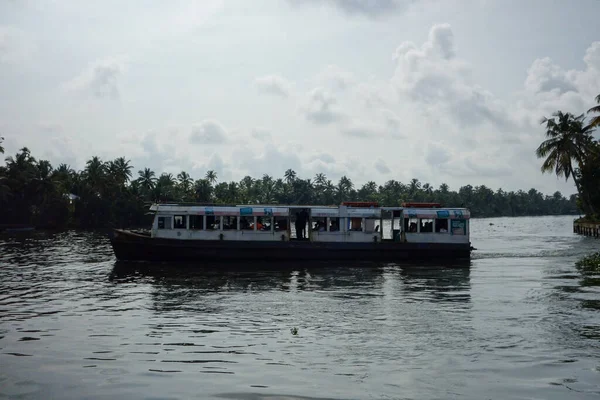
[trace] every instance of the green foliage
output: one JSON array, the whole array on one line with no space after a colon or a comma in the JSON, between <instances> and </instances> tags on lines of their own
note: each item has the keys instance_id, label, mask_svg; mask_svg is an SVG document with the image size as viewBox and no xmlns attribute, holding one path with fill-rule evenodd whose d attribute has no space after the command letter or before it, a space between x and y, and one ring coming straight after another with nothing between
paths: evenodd
<instances>
[{"instance_id":1,"label":"green foliage","mask_svg":"<svg viewBox=\"0 0 600 400\"><path fill-rule=\"evenodd\" d=\"M528 191L506 192L500 189L495 192L485 186L464 186L453 192L446 183L436 188L415 178L407 184L392 180L380 185L371 180L358 188L347 175L334 182L321 172L312 179L302 178L290 168L279 179L266 174L259 178L247 176L236 182L218 182L215 171L208 171L203 178L195 180L184 170L175 176L165 173L158 175L149 168L140 169L134 179L130 162L123 157L107 161L93 156L81 171L76 171L62 163L55 170L48 161L35 159L25 147L16 154L6 159L6 166L0 168L0 206L2 218L0 224L31 224L38 227L57 228L71 227L77 228L135 227L147 226L150 221L146 215L148 205L154 202L195 202L217 204L267 204L334 205L344 201L376 201L383 205L397 206L406 201L438 202L448 206L464 206L469 208L474 216L512 216L558 214L573 214L577 212L575 195L567 199L558 191L549 197L532 188Z\"/></svg>"},{"instance_id":2,"label":"green foliage","mask_svg":"<svg viewBox=\"0 0 600 400\"><path fill-rule=\"evenodd\" d=\"M542 172L553 172L559 177L564 176L567 180L572 177L578 192L577 206L587 214L590 219L595 217L600 210L600 144L593 137L593 131L600 123L599 116L594 117L587 126L585 122L585 115L574 116L573 114L556 111L551 118L544 118L541 123L546 125L546 139L536 150L537 158L545 158L541 168ZM589 109L587 113L600 113L600 105ZM600 94L595 99L600 104Z\"/></svg>"},{"instance_id":3,"label":"green foliage","mask_svg":"<svg viewBox=\"0 0 600 400\"><path fill-rule=\"evenodd\" d=\"M600 97L600 93L595 99L598 105L591 108L586 112L589 113L599 114L593 117L592 118L589 125L591 128L595 128L600 127Z\"/></svg>"},{"instance_id":4,"label":"green foliage","mask_svg":"<svg viewBox=\"0 0 600 400\"><path fill-rule=\"evenodd\" d=\"M583 258L577 262L576 261L576 266L582 273L587 274L596 274L600 273L600 252L596 252L588 255Z\"/></svg>"}]
</instances>

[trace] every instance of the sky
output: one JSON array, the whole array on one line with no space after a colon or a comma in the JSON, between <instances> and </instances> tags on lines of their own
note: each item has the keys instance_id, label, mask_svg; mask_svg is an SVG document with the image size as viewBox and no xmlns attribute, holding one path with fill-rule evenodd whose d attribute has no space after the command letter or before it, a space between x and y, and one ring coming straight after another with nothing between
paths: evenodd
<instances>
[{"instance_id":1,"label":"sky","mask_svg":"<svg viewBox=\"0 0 600 400\"><path fill-rule=\"evenodd\" d=\"M184 170L199 179L209 170L216 170L220 181L238 180L247 175L281 177L289 167L305 179L322 172L335 181L345 174L358 186L371 180L381 184L391 179L407 182L414 177L435 187L446 182L454 190L467 184L514 190L535 188L549 195L559 189L565 196L575 192L573 182L542 173L534 151L545 136L540 120L558 110L579 115L589 109L600 92L600 0L578 0L574 5L562 0L174 0L168 2L159 0L4 0L0 2L0 126L7 157L26 145L36 158L81 169L94 154L106 161L122 156L132 161L135 176L140 168L176 174Z\"/></svg>"}]
</instances>

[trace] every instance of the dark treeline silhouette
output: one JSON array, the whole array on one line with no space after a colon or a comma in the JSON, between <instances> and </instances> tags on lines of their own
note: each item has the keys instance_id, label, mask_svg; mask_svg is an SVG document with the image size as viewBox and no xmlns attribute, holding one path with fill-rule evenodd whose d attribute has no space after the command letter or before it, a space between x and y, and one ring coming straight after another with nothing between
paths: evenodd
<instances>
[{"instance_id":1,"label":"dark treeline silhouette","mask_svg":"<svg viewBox=\"0 0 600 400\"><path fill-rule=\"evenodd\" d=\"M556 111L551 118L543 118L542 123L546 128L546 140L540 144L536 151L537 157L545 159L541 167L542 172L554 172L558 177L572 178L577 189L577 205L586 215L584 220L600 221L600 141L593 138L594 129L600 127L600 94L595 99L598 105L589 109L587 113L599 114L592 117L588 124L584 114L578 115Z\"/></svg>"},{"instance_id":2,"label":"dark treeline silhouette","mask_svg":"<svg viewBox=\"0 0 600 400\"><path fill-rule=\"evenodd\" d=\"M171 201L225 204L296 204L335 205L345 201L378 201L381 205L396 206L406 201L438 202L448 206L464 206L469 208L475 217L575 214L577 210L575 194L567 199L558 191L551 195L545 195L533 188L527 191L507 192L501 189L495 191L483 185L477 186L466 185L453 192L446 183L437 188L414 179L407 183L391 180L381 185L371 181L357 188L349 177L343 176L335 184L321 173L310 179L302 179L289 168L280 179L265 174L259 178L247 176L237 182L218 182L216 171L208 171L203 178L195 180L186 172L174 175L164 173L159 176L148 168L139 170L135 178L133 166L123 157L110 161L103 161L97 157L90 158L83 170L75 171L63 163L55 168L48 161L35 159L27 148L23 148L14 156L7 157L5 166L0 166L0 225L26 224L42 228L90 228L143 226L148 223L147 211L150 203Z\"/></svg>"}]
</instances>

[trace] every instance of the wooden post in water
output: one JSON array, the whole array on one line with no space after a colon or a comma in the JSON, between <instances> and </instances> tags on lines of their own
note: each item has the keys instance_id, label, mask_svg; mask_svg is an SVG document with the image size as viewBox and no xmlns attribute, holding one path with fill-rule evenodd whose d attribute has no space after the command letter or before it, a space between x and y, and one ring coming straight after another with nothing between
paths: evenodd
<instances>
[{"instance_id":1,"label":"wooden post in water","mask_svg":"<svg viewBox=\"0 0 600 400\"><path fill-rule=\"evenodd\" d=\"M573 232L577 234L581 234L585 236L588 236L596 238L600 238L600 222L580 222L574 221L573 228Z\"/></svg>"}]
</instances>

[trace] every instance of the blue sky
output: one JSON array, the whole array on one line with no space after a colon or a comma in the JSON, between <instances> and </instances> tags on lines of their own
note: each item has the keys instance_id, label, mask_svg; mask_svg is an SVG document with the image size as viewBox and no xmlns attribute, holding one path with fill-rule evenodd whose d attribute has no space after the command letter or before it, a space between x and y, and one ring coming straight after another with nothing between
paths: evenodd
<instances>
[{"instance_id":1,"label":"blue sky","mask_svg":"<svg viewBox=\"0 0 600 400\"><path fill-rule=\"evenodd\" d=\"M184 169L198 179L209 169L216 170L221 181L268 174L278 177L289 167L305 178L324 171L331 180L347 174L358 186L366 181L409 180L414 177L436 186L444 182L456 189L465 183L509 190L536 188L549 194L558 189L566 194L574 192L573 183L540 174L534 151L544 136L539 120L557 110L581 113L591 107L600 91L600 28L597 23L600 1L580 0L574 5L563 1L421 0L273 0L137 1L12 0L0 3L0 132L9 155L27 145L38 158L46 158L56 165L64 161L79 170L93 154L108 160L123 155L132 161L136 171L147 166L159 172L177 173Z\"/></svg>"}]
</instances>

